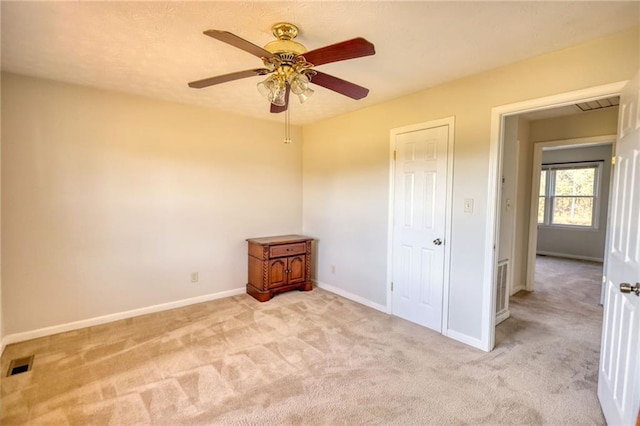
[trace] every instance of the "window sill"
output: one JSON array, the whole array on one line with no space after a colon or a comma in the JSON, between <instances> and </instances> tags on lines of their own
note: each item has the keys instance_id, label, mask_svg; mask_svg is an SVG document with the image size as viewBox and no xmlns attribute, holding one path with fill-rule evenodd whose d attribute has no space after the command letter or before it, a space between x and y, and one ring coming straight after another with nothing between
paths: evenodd
<instances>
[{"instance_id":1,"label":"window sill","mask_svg":"<svg viewBox=\"0 0 640 426\"><path fill-rule=\"evenodd\" d=\"M578 226L572 225L554 225L538 224L538 229L551 230L568 230L572 231L595 232L599 232L601 228L597 227Z\"/></svg>"}]
</instances>

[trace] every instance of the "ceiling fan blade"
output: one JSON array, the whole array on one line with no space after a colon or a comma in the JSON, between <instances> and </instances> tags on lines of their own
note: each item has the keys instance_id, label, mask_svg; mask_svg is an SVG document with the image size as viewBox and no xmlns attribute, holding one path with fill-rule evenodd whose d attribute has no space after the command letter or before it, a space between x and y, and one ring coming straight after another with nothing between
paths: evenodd
<instances>
[{"instance_id":1,"label":"ceiling fan blade","mask_svg":"<svg viewBox=\"0 0 640 426\"><path fill-rule=\"evenodd\" d=\"M260 58L269 58L273 57L273 54L263 48L258 46L227 31L215 30L207 30L203 32L206 35L228 44L252 54Z\"/></svg>"},{"instance_id":2,"label":"ceiling fan blade","mask_svg":"<svg viewBox=\"0 0 640 426\"><path fill-rule=\"evenodd\" d=\"M196 88L202 88L218 84L254 76L259 75L265 75L273 71L271 71L265 68L260 68L258 69L246 70L217 76L195 81L188 83L189 87Z\"/></svg>"},{"instance_id":3,"label":"ceiling fan blade","mask_svg":"<svg viewBox=\"0 0 640 426\"><path fill-rule=\"evenodd\" d=\"M290 92L290 88L289 84L286 85L285 100L285 105L283 106L279 106L272 104L271 103L270 112L273 113L280 113L285 111L288 109L289 103Z\"/></svg>"},{"instance_id":4,"label":"ceiling fan blade","mask_svg":"<svg viewBox=\"0 0 640 426\"><path fill-rule=\"evenodd\" d=\"M368 56L375 54L375 46L364 38L359 37L317 49L307 52L302 55L306 60L315 66L333 62Z\"/></svg>"},{"instance_id":5,"label":"ceiling fan blade","mask_svg":"<svg viewBox=\"0 0 640 426\"><path fill-rule=\"evenodd\" d=\"M316 75L311 77L310 82L326 88L356 100L366 97L369 92L369 89L341 79L318 71L316 71Z\"/></svg>"}]
</instances>

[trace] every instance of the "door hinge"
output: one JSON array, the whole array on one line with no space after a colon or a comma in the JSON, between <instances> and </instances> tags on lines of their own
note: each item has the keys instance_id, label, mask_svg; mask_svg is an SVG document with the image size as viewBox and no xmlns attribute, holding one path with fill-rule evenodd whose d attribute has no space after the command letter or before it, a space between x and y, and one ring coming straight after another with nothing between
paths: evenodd
<instances>
[{"instance_id":1,"label":"door hinge","mask_svg":"<svg viewBox=\"0 0 640 426\"><path fill-rule=\"evenodd\" d=\"M393 152L393 157L394 161L396 160L397 156L397 152L395 149Z\"/></svg>"},{"instance_id":2,"label":"door hinge","mask_svg":"<svg viewBox=\"0 0 640 426\"><path fill-rule=\"evenodd\" d=\"M391 282L391 289L392 293L394 289L394 284L395 283Z\"/></svg>"},{"instance_id":3,"label":"door hinge","mask_svg":"<svg viewBox=\"0 0 640 426\"><path fill-rule=\"evenodd\" d=\"M611 163L614 167L616 164L616 156L612 156Z\"/></svg>"}]
</instances>

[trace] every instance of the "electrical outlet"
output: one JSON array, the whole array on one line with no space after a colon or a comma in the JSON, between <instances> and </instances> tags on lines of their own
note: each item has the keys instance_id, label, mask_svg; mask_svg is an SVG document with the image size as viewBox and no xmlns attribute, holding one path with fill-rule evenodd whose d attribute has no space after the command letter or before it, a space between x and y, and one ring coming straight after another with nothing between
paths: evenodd
<instances>
[{"instance_id":1,"label":"electrical outlet","mask_svg":"<svg viewBox=\"0 0 640 426\"><path fill-rule=\"evenodd\" d=\"M335 265L331 265L331 272L332 274L336 274L336 267Z\"/></svg>"},{"instance_id":2,"label":"electrical outlet","mask_svg":"<svg viewBox=\"0 0 640 426\"><path fill-rule=\"evenodd\" d=\"M199 273L197 272L192 272L191 275L191 282L193 283L197 283L199 280Z\"/></svg>"}]
</instances>

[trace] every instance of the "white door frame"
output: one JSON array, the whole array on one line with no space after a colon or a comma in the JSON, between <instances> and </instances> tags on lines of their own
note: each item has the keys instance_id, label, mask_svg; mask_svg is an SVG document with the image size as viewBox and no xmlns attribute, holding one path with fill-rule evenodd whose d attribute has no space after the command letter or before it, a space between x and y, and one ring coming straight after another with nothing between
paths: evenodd
<instances>
[{"instance_id":1,"label":"white door frame","mask_svg":"<svg viewBox=\"0 0 640 426\"><path fill-rule=\"evenodd\" d=\"M393 276L393 237L395 182L395 148L397 135L404 133L428 129L448 125L448 131L446 188L445 213L444 248L443 302L442 311L442 334L447 336L448 324L448 318L450 267L450 253L452 206L453 176L453 159L455 116L445 118L392 129L390 130L389 181L389 198L387 260L387 282L386 313L393 314L391 283Z\"/></svg>"},{"instance_id":2,"label":"white door frame","mask_svg":"<svg viewBox=\"0 0 640 426\"><path fill-rule=\"evenodd\" d=\"M537 247L538 221L537 223L539 186L540 182L539 176L542 169L542 157L544 148L569 147L573 148L607 144L611 144L614 150L617 135L608 135L579 138L535 143L533 150L533 160L531 190L531 205L529 221L529 235L526 265L525 289L528 291L534 290L535 276L535 263ZM611 178L613 173L613 168L610 174L610 182L609 187L611 188L613 182ZM608 229L608 219L604 226ZM605 202L609 204L609 198Z\"/></svg>"},{"instance_id":3,"label":"white door frame","mask_svg":"<svg viewBox=\"0 0 640 426\"><path fill-rule=\"evenodd\" d=\"M619 95L627 81L613 83L579 90L500 106L492 108L491 119L487 208L487 219L484 260L484 267L481 334L481 349L489 352L495 347L495 315L496 291L495 280L499 239L498 235L500 219L500 178L502 171L503 134L505 117L535 111L559 107L606 97Z\"/></svg>"}]
</instances>

